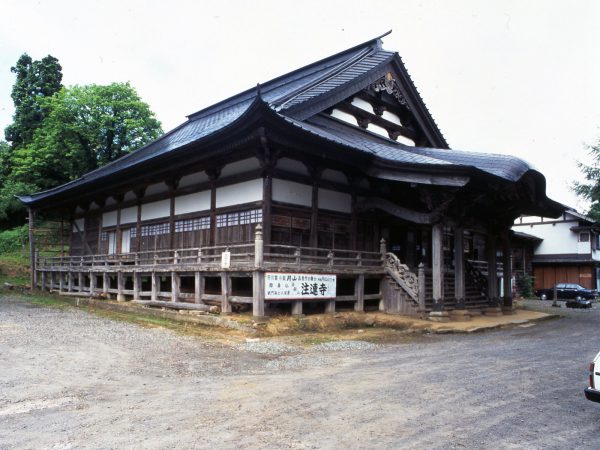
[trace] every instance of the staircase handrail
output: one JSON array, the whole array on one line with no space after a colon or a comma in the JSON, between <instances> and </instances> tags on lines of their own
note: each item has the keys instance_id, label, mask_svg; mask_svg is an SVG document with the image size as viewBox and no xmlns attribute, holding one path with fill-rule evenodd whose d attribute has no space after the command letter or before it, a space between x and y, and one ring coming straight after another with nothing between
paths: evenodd
<instances>
[{"instance_id":1,"label":"staircase handrail","mask_svg":"<svg viewBox=\"0 0 600 450\"><path fill-rule=\"evenodd\" d=\"M414 302L418 304L419 300L419 288L418 277L415 273L411 272L408 266L402 263L396 255L392 253L386 253L384 259L384 267L386 271Z\"/></svg>"}]
</instances>

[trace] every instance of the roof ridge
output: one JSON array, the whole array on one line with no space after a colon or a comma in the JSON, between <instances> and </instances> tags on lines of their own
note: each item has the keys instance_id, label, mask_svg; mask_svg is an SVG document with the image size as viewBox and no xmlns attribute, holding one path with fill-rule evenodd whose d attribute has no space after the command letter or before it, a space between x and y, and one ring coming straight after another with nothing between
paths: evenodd
<instances>
[{"instance_id":1,"label":"roof ridge","mask_svg":"<svg viewBox=\"0 0 600 450\"><path fill-rule=\"evenodd\" d=\"M321 65L326 62L340 57L345 54L354 52L363 47L369 46L370 52L374 43L381 47L381 39L391 33L391 29L388 32L357 45L328 56L301 67L262 83L263 93L267 93L276 88L280 87L277 83L285 80L294 75L297 75L310 69ZM188 121L192 121L205 116L205 115L217 112L221 110L247 100L255 93L256 88L254 87L245 90L195 112L187 116ZM234 99L238 100L234 103L230 104ZM296 79L287 81L295 81Z\"/></svg>"},{"instance_id":2,"label":"roof ridge","mask_svg":"<svg viewBox=\"0 0 600 450\"><path fill-rule=\"evenodd\" d=\"M298 96L307 91L326 82L355 64L373 53L374 49L372 48L366 48L360 53L343 63L333 68L321 77L305 86L299 88L286 96L278 102L277 110L284 109L285 105Z\"/></svg>"}]
</instances>

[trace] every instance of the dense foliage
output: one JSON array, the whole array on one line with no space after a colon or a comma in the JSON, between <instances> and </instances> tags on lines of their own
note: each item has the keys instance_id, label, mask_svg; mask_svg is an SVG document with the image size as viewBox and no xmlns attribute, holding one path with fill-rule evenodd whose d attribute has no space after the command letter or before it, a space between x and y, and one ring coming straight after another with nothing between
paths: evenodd
<instances>
[{"instance_id":1,"label":"dense foliage","mask_svg":"<svg viewBox=\"0 0 600 450\"><path fill-rule=\"evenodd\" d=\"M42 123L45 117L45 112L39 100L45 98L50 97L61 89L62 73L62 68L56 58L50 55L38 61L34 61L25 52L19 59L14 67L10 71L16 74L16 80L11 93L15 108L14 122L5 129L5 139L11 142L14 149L22 147L30 143L36 130Z\"/></svg>"},{"instance_id":2,"label":"dense foliage","mask_svg":"<svg viewBox=\"0 0 600 450\"><path fill-rule=\"evenodd\" d=\"M589 166L579 162L579 166L582 171L586 182L575 182L574 187L576 194L591 202L591 207L587 214L596 221L600 221L600 139L596 144L589 147L591 158L592 156L592 161Z\"/></svg>"},{"instance_id":3,"label":"dense foliage","mask_svg":"<svg viewBox=\"0 0 600 450\"><path fill-rule=\"evenodd\" d=\"M142 101L133 87L128 83L114 83L105 86L93 85L62 87L62 68L55 57L48 56L39 61L34 61L25 53L11 70L17 77L11 94L16 108L12 124L5 129L6 142L0 140L0 230L22 224L26 215L23 207L15 196L52 188L79 177L85 173L102 166L136 149L157 138L162 132L160 124L147 104Z\"/></svg>"}]
</instances>

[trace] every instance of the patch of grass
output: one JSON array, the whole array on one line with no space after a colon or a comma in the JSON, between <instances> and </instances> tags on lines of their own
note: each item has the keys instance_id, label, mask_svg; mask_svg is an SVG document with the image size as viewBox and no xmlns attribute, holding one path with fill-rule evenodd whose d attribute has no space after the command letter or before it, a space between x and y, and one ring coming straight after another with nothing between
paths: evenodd
<instances>
[{"instance_id":1,"label":"patch of grass","mask_svg":"<svg viewBox=\"0 0 600 450\"><path fill-rule=\"evenodd\" d=\"M22 300L33 304L41 307L56 308L65 308L69 306L69 304L63 300L59 298L53 296L37 295L26 295L18 294L15 296Z\"/></svg>"}]
</instances>

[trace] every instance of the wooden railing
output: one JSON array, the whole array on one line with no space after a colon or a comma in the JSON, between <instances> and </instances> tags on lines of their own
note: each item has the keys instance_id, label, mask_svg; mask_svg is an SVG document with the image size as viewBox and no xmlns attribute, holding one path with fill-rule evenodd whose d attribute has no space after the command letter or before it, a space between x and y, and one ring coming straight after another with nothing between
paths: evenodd
<instances>
[{"instance_id":1,"label":"wooden railing","mask_svg":"<svg viewBox=\"0 0 600 450\"><path fill-rule=\"evenodd\" d=\"M37 257L37 268L41 270L53 270L95 268L99 270L121 266L151 267L156 266L201 266L209 268L216 268L221 267L223 252L230 252L230 268L243 267L255 267L257 247L254 243L215 246L196 248L172 249L113 254L53 257ZM277 245L264 245L262 264L265 268L281 266L290 266L311 268L322 267L342 268L357 267L382 267L382 258L380 253L372 252Z\"/></svg>"}]
</instances>

